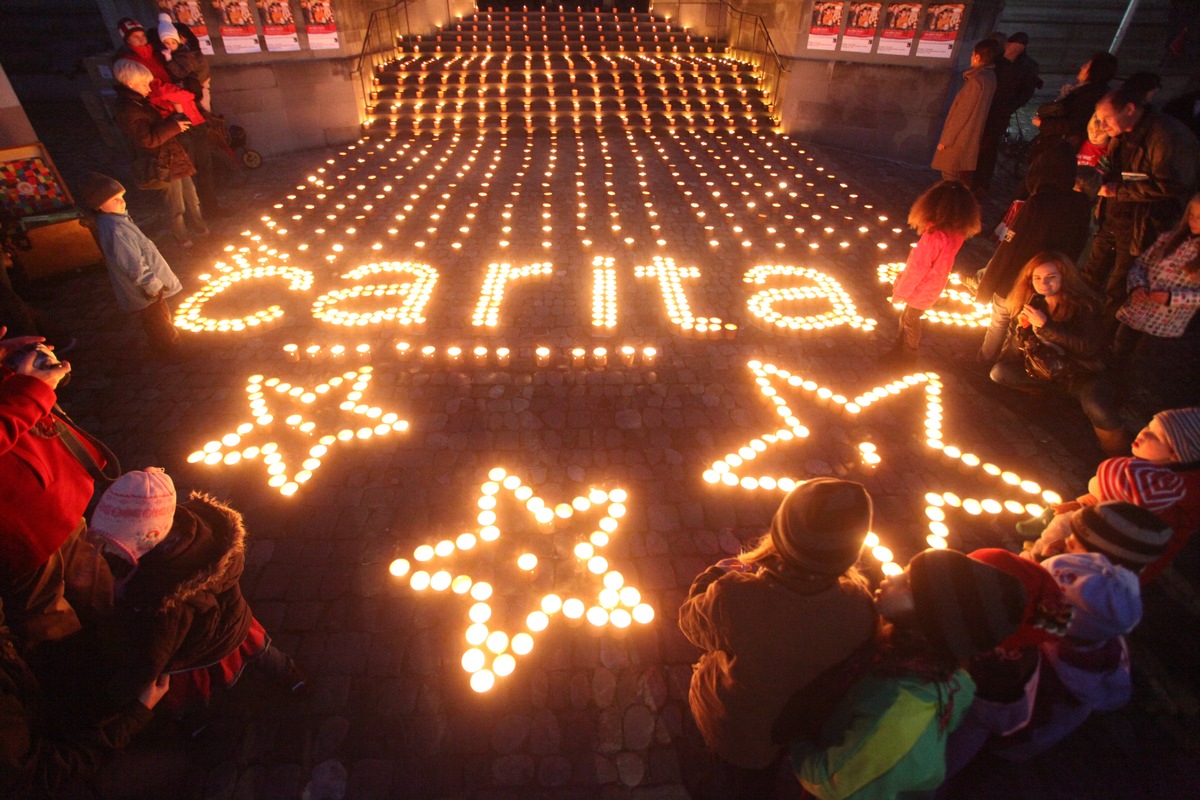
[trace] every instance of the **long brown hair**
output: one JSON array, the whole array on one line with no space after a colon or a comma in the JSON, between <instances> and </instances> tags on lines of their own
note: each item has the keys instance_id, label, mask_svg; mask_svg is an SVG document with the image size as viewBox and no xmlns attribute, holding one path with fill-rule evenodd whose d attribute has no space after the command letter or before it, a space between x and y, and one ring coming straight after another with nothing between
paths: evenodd
<instances>
[{"instance_id":1,"label":"long brown hair","mask_svg":"<svg viewBox=\"0 0 1200 800\"><path fill-rule=\"evenodd\" d=\"M1192 235L1189 224L1189 216L1193 209L1200 210L1200 192L1192 197L1185 207L1181 221L1172 233L1165 250L1164 257L1171 255ZM1194 274L1200 270L1200 248L1193 258L1183 265L1183 270L1189 274Z\"/></svg>"},{"instance_id":2,"label":"long brown hair","mask_svg":"<svg viewBox=\"0 0 1200 800\"><path fill-rule=\"evenodd\" d=\"M796 568L784 560L768 531L750 548L737 556L738 560L748 566L757 566L769 569L783 578L800 583L827 583L832 585L834 579L830 576L808 573ZM850 567L837 578L838 582L860 587L870 593L870 580L855 566Z\"/></svg>"},{"instance_id":3,"label":"long brown hair","mask_svg":"<svg viewBox=\"0 0 1200 800\"><path fill-rule=\"evenodd\" d=\"M939 182L922 193L912 205L907 223L921 235L932 229L969 238L981 230L980 208L974 195L966 185L958 181L949 180Z\"/></svg>"},{"instance_id":4,"label":"long brown hair","mask_svg":"<svg viewBox=\"0 0 1200 800\"><path fill-rule=\"evenodd\" d=\"M1059 301L1052 315L1054 319L1060 321L1070 319L1081 308L1096 308L1096 298L1092 290L1083 279L1076 268L1074 262L1062 253L1054 251L1042 251L1033 257L1022 267L1006 299L1006 306L1014 319L1033 296L1032 273L1036 268L1045 264L1052 264L1059 269L1062 281Z\"/></svg>"}]
</instances>

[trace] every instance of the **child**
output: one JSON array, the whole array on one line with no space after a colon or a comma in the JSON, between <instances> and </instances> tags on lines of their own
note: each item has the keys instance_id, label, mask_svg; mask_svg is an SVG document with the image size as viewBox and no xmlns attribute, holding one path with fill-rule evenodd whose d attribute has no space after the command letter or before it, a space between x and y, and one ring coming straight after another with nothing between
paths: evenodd
<instances>
[{"instance_id":1,"label":"child","mask_svg":"<svg viewBox=\"0 0 1200 800\"><path fill-rule=\"evenodd\" d=\"M211 112L211 70L204 55L194 40L194 35L186 42L168 14L160 12L157 32L164 49L161 51L167 70L177 83L192 92L198 102L205 112Z\"/></svg>"},{"instance_id":2,"label":"child","mask_svg":"<svg viewBox=\"0 0 1200 800\"><path fill-rule=\"evenodd\" d=\"M173 482L161 469L128 472L110 486L95 509L89 533L112 569L115 587L114 610L101 627L110 701L122 704L147 682L163 674L172 676L168 705L188 713L204 714L213 686L233 686L247 663L258 668L269 678L294 694L305 689L306 679L289 656L273 646L242 595L239 582L244 566L244 530L240 514L204 495L193 492L188 502L177 506ZM197 734L204 726L198 721L189 733Z\"/></svg>"},{"instance_id":3,"label":"child","mask_svg":"<svg viewBox=\"0 0 1200 800\"><path fill-rule=\"evenodd\" d=\"M1032 560L1041 561L1062 553L1095 552L1105 555L1111 563L1138 574L1160 558L1171 540L1172 530L1163 520L1153 513L1132 504L1120 501L1111 501L1088 506L1057 516L1040 539L1032 544L1023 555Z\"/></svg>"},{"instance_id":4,"label":"child","mask_svg":"<svg viewBox=\"0 0 1200 800\"><path fill-rule=\"evenodd\" d=\"M971 552L970 558L992 566L1020 580L1026 594L1026 607L1018 630L994 648L971 659L967 668L976 686L975 699L964 721L949 737L946 753L947 778L957 773L994 737L1008 736L1026 726L1031 718L1041 669L1040 644L1058 640L1066 633L1074 610L1053 576L1040 565L1003 549L988 548Z\"/></svg>"},{"instance_id":5,"label":"child","mask_svg":"<svg viewBox=\"0 0 1200 800\"><path fill-rule=\"evenodd\" d=\"M791 749L791 764L803 788L818 798L929 798L944 779L946 738L958 726L971 706L975 684L962 666L970 657L991 649L1018 630L1026 608L1026 595L1018 578L950 550L927 550L917 555L902 574L884 580L877 593L876 608L888 622L876 664L839 703L825 725L819 742L796 740Z\"/></svg>"},{"instance_id":6,"label":"child","mask_svg":"<svg viewBox=\"0 0 1200 800\"><path fill-rule=\"evenodd\" d=\"M914 202L907 222L921 235L917 245L910 253L905 267L894 283L892 301L906 303L900 317L898 338L885 360L905 366L915 364L921 335L923 312L935 304L947 284L956 256L966 238L975 235L981 228L979 206L971 190L965 185L956 181L942 181L925 192Z\"/></svg>"},{"instance_id":7,"label":"child","mask_svg":"<svg viewBox=\"0 0 1200 800\"><path fill-rule=\"evenodd\" d=\"M719 758L720 774L711 790L715 798L759 798L773 795L781 748L771 740L771 727L791 695L827 668L843 660L873 635L875 616L866 584L854 568L871 525L872 502L861 484L829 478L816 478L801 484L787 495L772 521L770 530L750 551L709 568L696 579L680 612L679 625L689 640L704 651L694 671L688 698L699 730Z\"/></svg>"},{"instance_id":8,"label":"child","mask_svg":"<svg viewBox=\"0 0 1200 800\"><path fill-rule=\"evenodd\" d=\"M1166 410L1155 415L1133 442L1132 457L1114 457L1101 462L1088 484L1088 493L1055 508L1057 514L1031 548L1033 557L1044 558L1062 551L1062 543L1070 533L1069 525L1055 523L1061 516L1084 507L1112 501L1123 501L1153 512L1172 529L1171 539L1161 556L1140 570L1139 578L1143 586L1154 580L1183 548L1200 523L1200 408Z\"/></svg>"},{"instance_id":9,"label":"child","mask_svg":"<svg viewBox=\"0 0 1200 800\"><path fill-rule=\"evenodd\" d=\"M179 357L178 336L167 299L182 291L181 284L154 243L140 230L127 213L124 187L116 180L99 173L89 172L84 175L78 193L81 205L93 211L98 237L118 304L122 311L138 314L152 350L156 357L167 359ZM197 234L207 233L206 228Z\"/></svg>"},{"instance_id":10,"label":"child","mask_svg":"<svg viewBox=\"0 0 1200 800\"><path fill-rule=\"evenodd\" d=\"M1044 663L1030 723L1012 736L993 741L989 751L1008 760L1023 761L1044 752L1081 725L1093 711L1115 710L1128 703L1132 690L1129 650L1124 637L1141 621L1142 609L1138 580L1133 573L1112 563L1101 553L1070 553L1048 559L1042 564L1061 586L1074 611L1066 637L1039 646Z\"/></svg>"}]
</instances>

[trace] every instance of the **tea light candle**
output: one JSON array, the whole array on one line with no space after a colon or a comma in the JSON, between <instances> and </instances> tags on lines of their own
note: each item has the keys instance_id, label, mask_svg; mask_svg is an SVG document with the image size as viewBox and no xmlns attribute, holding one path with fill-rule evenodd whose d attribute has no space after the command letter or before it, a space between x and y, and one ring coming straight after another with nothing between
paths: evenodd
<instances>
[{"instance_id":1,"label":"tea light candle","mask_svg":"<svg viewBox=\"0 0 1200 800\"><path fill-rule=\"evenodd\" d=\"M571 350L571 366L577 368L585 367L586 350L578 347Z\"/></svg>"},{"instance_id":2,"label":"tea light candle","mask_svg":"<svg viewBox=\"0 0 1200 800\"><path fill-rule=\"evenodd\" d=\"M657 356L657 350L653 347L645 347L642 351L642 364L645 366L652 366L655 364Z\"/></svg>"},{"instance_id":3,"label":"tea light candle","mask_svg":"<svg viewBox=\"0 0 1200 800\"><path fill-rule=\"evenodd\" d=\"M495 352L496 363L500 366L509 366L511 354L509 348L502 347L496 349Z\"/></svg>"},{"instance_id":4,"label":"tea light candle","mask_svg":"<svg viewBox=\"0 0 1200 800\"><path fill-rule=\"evenodd\" d=\"M286 360L290 362L297 362L299 359L299 350L298 345L290 343L283 346L283 350Z\"/></svg>"},{"instance_id":5,"label":"tea light candle","mask_svg":"<svg viewBox=\"0 0 1200 800\"><path fill-rule=\"evenodd\" d=\"M596 367L606 367L608 354L606 348L602 347L598 347L593 350L593 362Z\"/></svg>"},{"instance_id":6,"label":"tea light candle","mask_svg":"<svg viewBox=\"0 0 1200 800\"><path fill-rule=\"evenodd\" d=\"M544 346L536 348L535 355L536 365L539 367L545 367L550 365L550 349Z\"/></svg>"}]
</instances>

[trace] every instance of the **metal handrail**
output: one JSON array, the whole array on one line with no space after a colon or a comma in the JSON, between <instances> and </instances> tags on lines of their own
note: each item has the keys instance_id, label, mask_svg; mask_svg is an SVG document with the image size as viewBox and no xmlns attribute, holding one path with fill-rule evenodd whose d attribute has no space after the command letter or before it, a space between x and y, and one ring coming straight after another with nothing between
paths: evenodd
<instances>
[{"instance_id":1,"label":"metal handrail","mask_svg":"<svg viewBox=\"0 0 1200 800\"><path fill-rule=\"evenodd\" d=\"M359 55L350 75L357 75L360 94L360 108L368 109L372 100L374 75L376 68L393 60L399 55L398 38L402 35L406 37L412 34L409 16L409 6L418 0L398 0L394 5L374 10L370 16ZM450 20L449 0L445 0L446 20ZM399 25L401 13L403 14L403 34ZM369 58L370 70L364 70L364 66Z\"/></svg>"}]
</instances>

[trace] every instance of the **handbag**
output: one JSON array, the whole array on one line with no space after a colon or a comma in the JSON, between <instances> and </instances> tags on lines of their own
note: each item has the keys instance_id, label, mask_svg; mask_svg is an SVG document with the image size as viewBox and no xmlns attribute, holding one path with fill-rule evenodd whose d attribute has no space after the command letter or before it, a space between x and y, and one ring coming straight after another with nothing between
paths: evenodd
<instances>
[{"instance_id":1,"label":"handbag","mask_svg":"<svg viewBox=\"0 0 1200 800\"><path fill-rule=\"evenodd\" d=\"M167 188L170 181L170 165L162 163L157 150L151 152L139 150L133 161L132 170L135 184L139 189L148 190L158 190Z\"/></svg>"},{"instance_id":2,"label":"handbag","mask_svg":"<svg viewBox=\"0 0 1200 800\"><path fill-rule=\"evenodd\" d=\"M1070 365L1064 349L1055 344L1043 341L1030 331L1022 336L1019 343L1019 348L1023 354L1024 367L1028 376L1036 380L1047 381L1058 381L1066 376Z\"/></svg>"}]
</instances>

